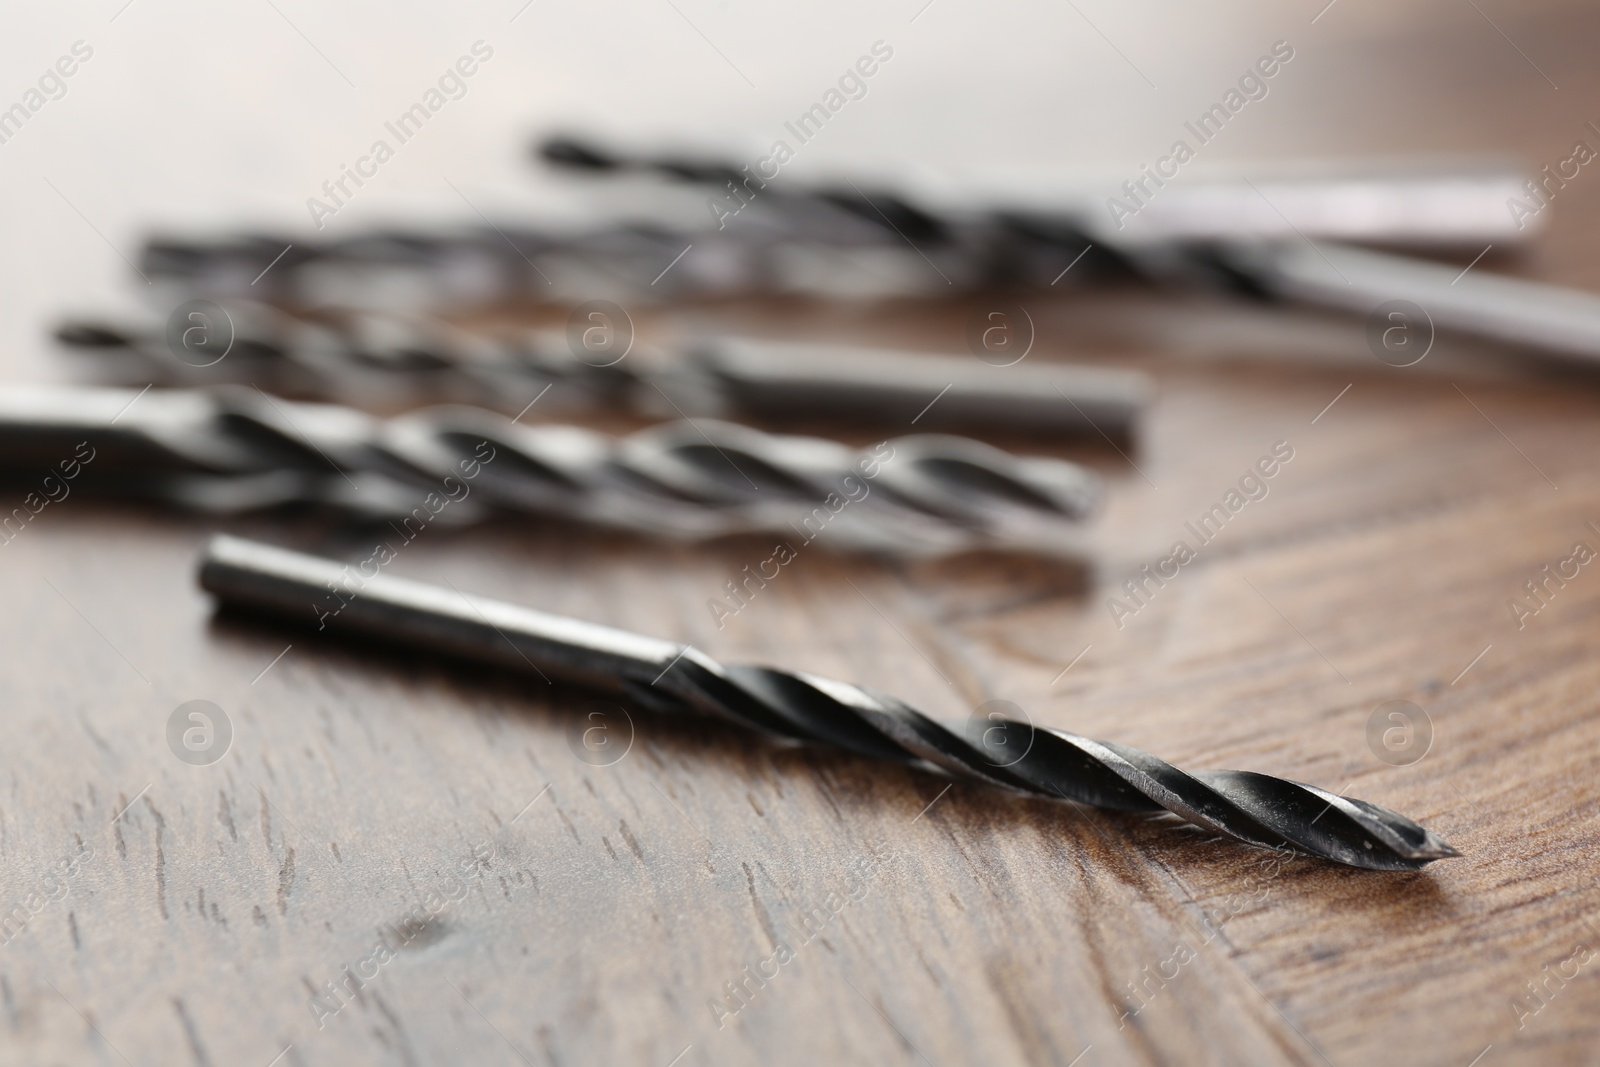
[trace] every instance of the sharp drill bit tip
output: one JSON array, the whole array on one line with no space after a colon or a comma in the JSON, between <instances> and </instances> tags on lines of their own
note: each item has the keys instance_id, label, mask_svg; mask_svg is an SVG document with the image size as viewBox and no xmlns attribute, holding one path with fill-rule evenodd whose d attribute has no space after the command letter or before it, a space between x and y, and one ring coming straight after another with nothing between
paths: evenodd
<instances>
[{"instance_id":1,"label":"sharp drill bit tip","mask_svg":"<svg viewBox=\"0 0 1600 1067\"><path fill-rule=\"evenodd\" d=\"M720 664L695 648L382 574L367 576L337 562L231 537L216 537L204 551L200 585L227 604L446 653L591 687L663 712L699 712L791 741L824 745L1029 794L1129 812L1167 814L1250 845L1298 852L1361 868L1404 872L1459 853L1430 830L1387 808L1292 781L1247 771L1185 772L1139 749L1007 719L979 719L975 727L941 723L887 694L859 685L765 667Z\"/></svg>"}]
</instances>

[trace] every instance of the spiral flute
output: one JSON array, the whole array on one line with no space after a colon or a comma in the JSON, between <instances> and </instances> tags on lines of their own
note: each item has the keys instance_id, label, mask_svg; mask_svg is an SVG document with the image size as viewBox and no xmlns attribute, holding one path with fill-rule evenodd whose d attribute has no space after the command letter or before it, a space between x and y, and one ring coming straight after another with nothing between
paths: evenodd
<instances>
[{"instance_id":1,"label":"spiral flute","mask_svg":"<svg viewBox=\"0 0 1600 1067\"><path fill-rule=\"evenodd\" d=\"M537 397L542 409L615 409L647 417L708 416L766 421L807 419L899 428L913 424L928 432L1131 439L1153 389L1146 375L1123 369L1059 363L1019 364L1033 344L1033 323L1024 317L997 328L1017 346L990 365L968 356L883 351L828 344L710 336L679 341L668 351L635 344L631 322L622 308L589 312L605 331L605 345L586 349L583 332L526 331L510 336L487 336L413 310L403 315L346 309L303 318L255 301L225 299L186 305L202 325L179 332L147 320L80 316L58 326L57 341L98 363L96 370L116 381L153 381L172 386L255 384L280 394L338 401L355 396L429 403L460 402L517 412Z\"/></svg>"},{"instance_id":2,"label":"spiral flute","mask_svg":"<svg viewBox=\"0 0 1600 1067\"><path fill-rule=\"evenodd\" d=\"M1248 262L1220 270L1198 246L1263 241L1299 247L1301 240L1434 248L1510 247L1537 234L1537 225L1518 230L1502 208L1508 196L1523 196L1528 174L1499 164L1421 168L1407 161L1343 170L1223 177L1174 186L1131 218L1108 219L1104 191L1091 173L964 170L759 181L737 160L616 150L591 138L558 137L537 146L540 159L594 182L613 172L660 179L647 195L633 183L593 198L602 220L574 230L567 218L484 220L469 214L327 240L307 233L238 231L202 238L174 233L152 237L139 255L140 272L164 286L195 295L259 297L287 305L320 306L327 302L447 306L527 299L579 302L601 297L642 301L787 292L844 297L933 296L1018 285L1058 291L1106 281L1260 280ZM1339 306L1350 300L1293 286L1292 298ZM741 207L732 223L707 211L707 201ZM689 242L696 249L662 276Z\"/></svg>"},{"instance_id":3,"label":"spiral flute","mask_svg":"<svg viewBox=\"0 0 1600 1067\"><path fill-rule=\"evenodd\" d=\"M824 745L1026 793L1127 812L1168 812L1187 822L1254 846L1292 850L1359 868L1405 872L1459 853L1430 831L1396 812L1301 783L1246 771L1185 772L1139 749L1004 719L981 720L974 729L940 723L887 694L849 683L766 667L726 666L687 646L377 573L251 541L218 536L204 553L198 580L223 603L511 668L596 689L661 711L705 713L783 740Z\"/></svg>"},{"instance_id":4,"label":"spiral flute","mask_svg":"<svg viewBox=\"0 0 1600 1067\"><path fill-rule=\"evenodd\" d=\"M87 441L96 455L73 488L161 499L219 514L294 503L326 505L360 517L406 526L473 521L495 513L560 517L597 525L689 540L766 531L795 544L817 540L830 546L889 553L928 554L989 547L1077 560L1084 554L1078 529L1099 499L1099 480L1084 468L1056 459L1019 457L966 438L937 435L897 437L860 450L820 438L771 435L734 424L703 419L658 425L621 438L572 425L530 425L481 409L439 406L385 421L342 406L285 402L248 389L150 391L13 387L0 390L0 477L30 477Z\"/></svg>"}]
</instances>

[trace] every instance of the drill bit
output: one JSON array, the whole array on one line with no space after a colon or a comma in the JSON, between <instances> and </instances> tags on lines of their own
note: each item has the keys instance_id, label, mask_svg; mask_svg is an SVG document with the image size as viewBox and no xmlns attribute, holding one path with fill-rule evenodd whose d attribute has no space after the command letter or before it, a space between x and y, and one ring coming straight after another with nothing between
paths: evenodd
<instances>
[{"instance_id":1,"label":"drill bit","mask_svg":"<svg viewBox=\"0 0 1600 1067\"><path fill-rule=\"evenodd\" d=\"M1352 242L1475 251L1492 242L1501 251L1533 238L1543 215L1522 227L1504 210L1507 197L1524 197L1527 175L1519 165L1463 160L1419 165L1403 161L1338 171L1318 166L1185 180L1112 223L1106 197L1122 176L1045 170L864 172L816 181L758 181L736 161L616 152L589 139L546 141L543 162L581 173L599 192L585 225L573 226L571 210L544 218L450 219L329 240L306 234L153 235L138 258L139 271L163 288L200 296L256 296L299 307L358 302L389 307L488 305L526 298L576 303L601 297L635 302L788 292L848 298L964 294L1009 284L1049 290L1154 274L1150 263L1215 241ZM706 209L709 202L737 209L735 223ZM662 278L661 272L691 242L695 249ZM628 185L605 185L608 171Z\"/></svg>"},{"instance_id":2,"label":"drill bit","mask_svg":"<svg viewBox=\"0 0 1600 1067\"><path fill-rule=\"evenodd\" d=\"M294 503L322 505L370 520L421 526L477 520L494 513L549 516L689 540L759 532L884 553L933 554L988 547L1073 559L1084 552L1077 528L1099 500L1099 478L1076 464L1051 458L1019 457L969 439L939 435L900 436L860 450L826 439L764 433L738 425L704 419L658 425L621 438L572 425L527 426L483 409L438 406L385 421L342 406L286 402L246 389L148 391L35 387L0 388L0 477L28 478L85 443L95 454L72 487L112 494L160 499L216 514Z\"/></svg>"},{"instance_id":3,"label":"drill bit","mask_svg":"<svg viewBox=\"0 0 1600 1067\"><path fill-rule=\"evenodd\" d=\"M1105 199L1045 174L995 177L907 175L885 187L863 175L841 183L749 185L748 170L726 161L616 152L587 141L559 137L540 148L543 161L596 178L610 172L647 176L687 197L739 203L737 225L708 225L705 212L670 211L653 224L619 223L579 233L448 229L427 233L378 233L316 247L299 239L294 259L273 269L274 288L264 294L250 284L291 242L243 234L210 241L157 237L147 244L140 270L187 295L260 296L290 305L322 306L331 295L376 306L415 305L390 293L395 271L418 273L437 307L500 301L519 293L559 302L590 299L598 293L637 303L684 298L797 292L844 298L948 295L1006 288L1042 291L1138 281L1154 286L1221 291L1369 316L1401 300L1423 309L1427 326L1487 340L1535 357L1591 365L1600 359L1600 299L1592 293L1357 247L1360 243L1432 251L1511 250L1536 235L1542 215L1526 226L1503 210L1508 197L1525 196L1526 176L1513 166L1467 161L1441 167L1398 164L1344 174L1288 170L1272 181L1215 180L1165 192L1113 225L1104 215ZM688 243L696 250L658 286L651 281Z\"/></svg>"},{"instance_id":4,"label":"drill bit","mask_svg":"<svg viewBox=\"0 0 1600 1067\"><path fill-rule=\"evenodd\" d=\"M1047 253L1041 264L1066 266L1063 257L1091 256L1072 272L1076 282L1138 276L1151 283L1233 289L1250 295L1364 315L1400 299L1424 309L1429 342L1434 326L1592 368L1600 358L1600 298L1596 294L1405 255L1352 246L1349 242L1455 250L1515 246L1535 233L1504 211L1506 197L1524 197L1526 177L1513 167L1481 161L1445 169L1400 165L1354 174L1303 173L1260 189L1249 181L1214 182L1152 200L1111 228L1098 205L1075 199L1050 183L1011 180L985 194L927 186L916 210L955 233L964 209L970 227L974 203L984 203L994 219L1003 219L1005 278L1046 288L1047 275L1029 267L1029 257ZM547 163L592 174L625 171L650 173L672 182L697 184L719 195L747 180L731 163L612 152L594 143L563 137L545 141L538 151ZM839 189L786 187L782 194L760 190L770 208L788 212L813 201L842 202Z\"/></svg>"},{"instance_id":5,"label":"drill bit","mask_svg":"<svg viewBox=\"0 0 1600 1067\"><path fill-rule=\"evenodd\" d=\"M688 646L378 573L252 541L219 535L210 542L202 558L198 582L222 603L505 667L594 689L667 713L703 713L787 741L830 746L1019 792L1126 812L1168 812L1190 823L1254 846L1292 850L1351 866L1379 870L1417 870L1435 859L1460 855L1434 833L1394 811L1305 784L1245 771L1185 772L1139 749L1010 720L988 718L972 728L938 722L889 695L863 686L768 667L723 665Z\"/></svg>"},{"instance_id":6,"label":"drill bit","mask_svg":"<svg viewBox=\"0 0 1600 1067\"><path fill-rule=\"evenodd\" d=\"M1527 169L1517 161L1485 159L1397 160L1344 167L1298 165L1245 172L1222 170L1169 189L1113 222L1107 210L1108 173L1067 168L914 170L884 172L887 182L867 172L803 181L764 182L731 158L620 150L591 138L557 135L533 144L533 157L547 166L591 179L634 174L745 201L748 208L774 204L779 221L794 219L793 234L804 235L809 212L824 204L879 228L888 240L903 232L919 243L940 243L983 220L1047 224L1077 241L1123 247L1185 241L1310 239L1466 251L1487 242L1518 244L1536 236L1537 226L1520 225L1504 211L1505 197L1526 195Z\"/></svg>"},{"instance_id":7,"label":"drill bit","mask_svg":"<svg viewBox=\"0 0 1600 1067\"><path fill-rule=\"evenodd\" d=\"M214 303L232 326L231 360L214 362L177 356L157 323L82 317L63 322L55 334L60 343L98 358L119 380L158 381L168 384L266 383L276 392L336 400L349 396L401 396L439 398L516 410L550 389L542 408L612 409L638 414L840 420L861 424L917 425L929 431L1130 438L1151 391L1149 379L1139 372L1078 365L986 365L973 358L890 352L825 344L710 337L688 341L674 355L641 349L629 361L589 362L569 338L547 331L503 339L478 335L431 316L348 311L311 321L263 304L225 299ZM1032 345L1031 322L1006 325L1019 332L1020 361Z\"/></svg>"}]
</instances>

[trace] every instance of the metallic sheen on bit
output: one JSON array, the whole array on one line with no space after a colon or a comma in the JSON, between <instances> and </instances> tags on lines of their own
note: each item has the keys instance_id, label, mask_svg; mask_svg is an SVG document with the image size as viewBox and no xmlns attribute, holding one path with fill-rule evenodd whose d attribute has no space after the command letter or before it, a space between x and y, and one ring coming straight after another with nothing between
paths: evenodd
<instances>
[{"instance_id":1,"label":"metallic sheen on bit","mask_svg":"<svg viewBox=\"0 0 1600 1067\"><path fill-rule=\"evenodd\" d=\"M251 300L221 299L216 306L226 315L234 339L227 360L186 362L175 355L159 322L84 316L61 324L56 338L118 381L154 381L171 385L257 384L275 393L332 400L381 398L421 402L459 401L515 412L537 397L542 410L619 410L651 417L700 416L731 418L846 420L859 427L914 428L928 432L1029 434L1056 439L1073 436L1130 440L1153 390L1149 377L1136 371L1069 364L986 365L971 357L875 350L809 342L778 342L726 337L702 337L665 352L644 347L602 360L577 358L566 335L540 330L502 339L464 330L431 315L345 311L312 321Z\"/></svg>"},{"instance_id":2,"label":"metallic sheen on bit","mask_svg":"<svg viewBox=\"0 0 1600 1067\"><path fill-rule=\"evenodd\" d=\"M1405 872L1459 853L1428 829L1386 808L1300 783L1245 771L1185 772L1138 749L1009 720L983 720L974 730L940 723L887 694L848 683L765 667L719 664L692 647L390 576L355 576L340 562L221 535L205 549L199 583L224 604L311 623L326 614L318 609L342 589L340 611L324 620L329 627L586 686L661 711L709 714L781 739L829 746L1026 793L1122 811L1171 814L1205 829L1260 847L1293 850L1351 866Z\"/></svg>"},{"instance_id":3,"label":"metallic sheen on bit","mask_svg":"<svg viewBox=\"0 0 1600 1067\"><path fill-rule=\"evenodd\" d=\"M158 499L213 513L233 513L288 504L314 504L377 522L459 524L497 514L546 516L679 539L758 533L863 551L916 556L990 548L1078 562L1085 555L1081 527L1100 497L1100 479L1079 465L1052 458L1018 457L973 440L941 435L900 436L860 450L820 438L775 435L706 418L659 425L619 438L573 425L527 425L483 409L434 407L386 421L340 406L289 402L250 389L140 391L48 387L0 388L0 479L32 477L87 441L97 453L74 487L87 492Z\"/></svg>"}]
</instances>

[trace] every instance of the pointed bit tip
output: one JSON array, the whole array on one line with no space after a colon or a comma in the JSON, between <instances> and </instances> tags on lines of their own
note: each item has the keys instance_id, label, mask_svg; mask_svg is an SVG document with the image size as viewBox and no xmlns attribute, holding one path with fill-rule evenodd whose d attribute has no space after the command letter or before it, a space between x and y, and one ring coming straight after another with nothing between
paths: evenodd
<instances>
[{"instance_id":1,"label":"pointed bit tip","mask_svg":"<svg viewBox=\"0 0 1600 1067\"><path fill-rule=\"evenodd\" d=\"M1419 846L1411 851L1411 858L1426 862L1439 859L1462 857L1464 854L1431 831L1425 831L1425 841Z\"/></svg>"}]
</instances>

